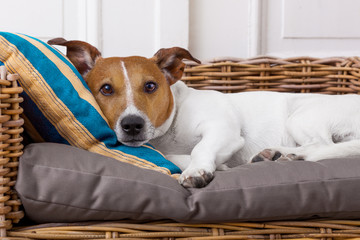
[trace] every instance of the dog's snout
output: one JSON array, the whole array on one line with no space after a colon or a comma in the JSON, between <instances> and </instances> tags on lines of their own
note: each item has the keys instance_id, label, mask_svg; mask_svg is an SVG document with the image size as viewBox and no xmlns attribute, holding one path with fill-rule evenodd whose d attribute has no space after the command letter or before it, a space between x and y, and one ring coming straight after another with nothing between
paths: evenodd
<instances>
[{"instance_id":1,"label":"dog's snout","mask_svg":"<svg viewBox=\"0 0 360 240\"><path fill-rule=\"evenodd\" d=\"M140 133L144 127L145 123L144 119L138 116L134 115L130 115L122 119L122 120L120 124L122 129L126 134L131 135L136 135Z\"/></svg>"}]
</instances>

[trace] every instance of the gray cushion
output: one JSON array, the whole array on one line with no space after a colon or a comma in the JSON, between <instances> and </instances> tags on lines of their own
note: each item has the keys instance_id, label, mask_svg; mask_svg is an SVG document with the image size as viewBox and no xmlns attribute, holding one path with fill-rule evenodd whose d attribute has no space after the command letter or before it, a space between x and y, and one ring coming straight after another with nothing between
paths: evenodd
<instances>
[{"instance_id":1,"label":"gray cushion","mask_svg":"<svg viewBox=\"0 0 360 240\"><path fill-rule=\"evenodd\" d=\"M70 222L94 220L115 220L126 219L147 220L170 219L183 222L209 222L293 219L317 217L336 218L360 218L360 158L330 159L317 162L262 162L240 166L224 172L216 172L214 180L206 187L201 189L186 189L179 185L175 179L167 175L150 170L143 169L106 157L69 146L49 143L28 145L21 159L18 180L16 186L28 217L37 222Z\"/></svg>"}]
</instances>

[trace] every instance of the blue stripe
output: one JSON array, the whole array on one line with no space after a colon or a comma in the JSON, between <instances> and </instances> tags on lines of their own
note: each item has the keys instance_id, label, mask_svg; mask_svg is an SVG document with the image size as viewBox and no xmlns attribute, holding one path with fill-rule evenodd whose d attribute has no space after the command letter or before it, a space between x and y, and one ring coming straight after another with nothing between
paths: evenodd
<instances>
[{"instance_id":1,"label":"blue stripe","mask_svg":"<svg viewBox=\"0 0 360 240\"><path fill-rule=\"evenodd\" d=\"M28 59L46 81L55 94L57 98L64 103L82 125L89 130L92 135L100 141L104 143L109 149L114 149L119 150L127 154L133 155L153 163L159 166L167 168L173 173L179 173L181 170L168 160L164 159L162 155L155 151L146 147L134 148L122 145L118 142L114 131L110 128L102 117L92 105L85 100L79 97L77 91L73 87L71 83L63 74L52 61L47 58L41 51L26 40L14 34L1 32L0 34L13 44L17 46L18 50ZM24 97L26 102L24 106L26 116L34 123L38 124L33 124L43 138L47 141L65 143L69 144L57 131L30 99L25 93ZM88 88L81 76L71 63L60 53L48 45L37 39L30 37L42 44L56 55L57 57L68 65L82 82L84 86Z\"/></svg>"}]
</instances>

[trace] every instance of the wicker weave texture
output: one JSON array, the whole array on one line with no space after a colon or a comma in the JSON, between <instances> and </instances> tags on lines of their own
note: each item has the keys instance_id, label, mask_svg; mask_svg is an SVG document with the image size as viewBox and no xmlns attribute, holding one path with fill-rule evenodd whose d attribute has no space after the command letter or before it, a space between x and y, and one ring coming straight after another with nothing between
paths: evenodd
<instances>
[{"instance_id":1,"label":"wicker weave texture","mask_svg":"<svg viewBox=\"0 0 360 240\"><path fill-rule=\"evenodd\" d=\"M139 224L134 223L118 222L89 223L67 224L50 224L24 228L20 231L13 231L9 232L9 237L25 239L125 239L166 239L170 240L175 239L223 240L228 239L294 239L320 240L345 239L360 239L360 221L291 221L289 222L244 223L204 224L186 224L171 222L155 222Z\"/></svg>"},{"instance_id":2,"label":"wicker weave texture","mask_svg":"<svg viewBox=\"0 0 360 240\"><path fill-rule=\"evenodd\" d=\"M216 90L228 93L233 92L254 91L298 92L303 93L314 92L328 94L335 94L356 93L360 92L360 84L359 80L360 74L360 58L356 57L346 58L325 58L321 59L306 57L302 57L283 59L279 59L271 57L260 57L262 58L244 59L216 59L208 63L200 65L191 65L186 69L183 79L189 86L199 89L205 89Z\"/></svg>"},{"instance_id":3,"label":"wicker weave texture","mask_svg":"<svg viewBox=\"0 0 360 240\"><path fill-rule=\"evenodd\" d=\"M1 185L0 190L0 236L5 236L5 229L11 229L13 223L17 223L25 215L19 208L21 203L16 194L14 188L16 181L18 165L18 158L22 153L23 146L22 143L23 138L19 135L23 132L22 126L24 122L20 115L22 112L22 108L18 105L23 99L18 95L23 91L22 88L17 86L17 82L18 76L13 74L6 75L6 68L2 66L0 69L0 181Z\"/></svg>"}]
</instances>

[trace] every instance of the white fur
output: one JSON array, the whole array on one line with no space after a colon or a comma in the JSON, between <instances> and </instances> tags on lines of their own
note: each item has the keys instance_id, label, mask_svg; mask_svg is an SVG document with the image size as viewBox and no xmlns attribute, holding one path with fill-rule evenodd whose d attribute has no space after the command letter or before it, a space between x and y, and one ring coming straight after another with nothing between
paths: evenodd
<instances>
[{"instance_id":1,"label":"white fur","mask_svg":"<svg viewBox=\"0 0 360 240\"><path fill-rule=\"evenodd\" d=\"M126 90L126 94L127 106L133 106L134 104L134 98L131 84L126 67L125 68L125 64L122 60L121 62L121 66L124 76L124 81Z\"/></svg>"},{"instance_id":2,"label":"white fur","mask_svg":"<svg viewBox=\"0 0 360 240\"><path fill-rule=\"evenodd\" d=\"M360 155L360 95L341 95L299 94L264 92L255 92L232 94L224 94L213 91L199 91L188 87L180 81L170 87L175 100L175 117L165 134L152 140L151 143L169 157L168 159L179 165L184 171L179 179L182 184L191 177L202 177L205 171L212 173L217 169L224 169L224 163L233 166L249 162L253 156L265 149L279 150L283 155L294 154L302 156L305 160L314 161L331 157L345 157L355 155Z\"/></svg>"}]
</instances>

